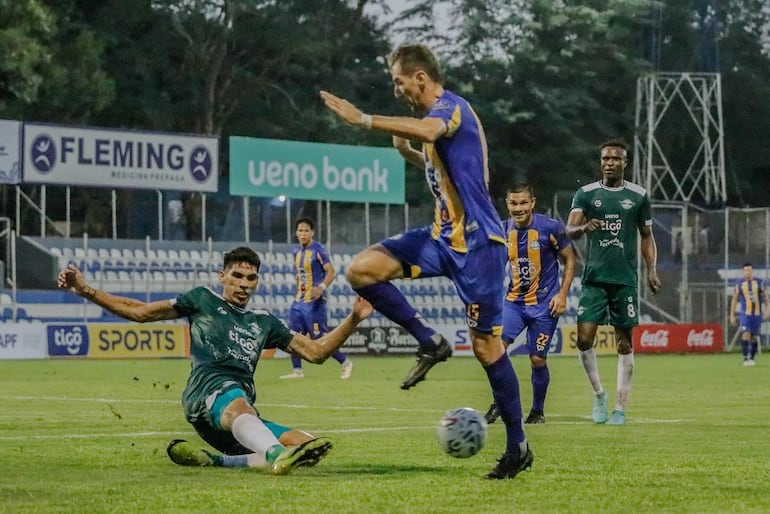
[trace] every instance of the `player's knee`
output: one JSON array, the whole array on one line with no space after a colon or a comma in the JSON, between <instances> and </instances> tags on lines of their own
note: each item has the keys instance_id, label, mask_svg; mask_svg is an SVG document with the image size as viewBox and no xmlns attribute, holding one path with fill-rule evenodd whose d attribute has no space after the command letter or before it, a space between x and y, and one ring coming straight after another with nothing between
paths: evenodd
<instances>
[{"instance_id":1,"label":"player's knee","mask_svg":"<svg viewBox=\"0 0 770 514\"><path fill-rule=\"evenodd\" d=\"M576 343L577 349L580 351L586 351L590 350L593 346L593 339L585 339L578 337L578 339Z\"/></svg>"},{"instance_id":2,"label":"player's knee","mask_svg":"<svg viewBox=\"0 0 770 514\"><path fill-rule=\"evenodd\" d=\"M535 354L531 354L530 357L531 367L536 368L538 368L543 367L547 365L547 358Z\"/></svg>"},{"instance_id":3,"label":"player's knee","mask_svg":"<svg viewBox=\"0 0 770 514\"><path fill-rule=\"evenodd\" d=\"M626 339L619 339L617 342L617 353L621 355L627 355L632 353L633 349L631 341Z\"/></svg>"}]
</instances>

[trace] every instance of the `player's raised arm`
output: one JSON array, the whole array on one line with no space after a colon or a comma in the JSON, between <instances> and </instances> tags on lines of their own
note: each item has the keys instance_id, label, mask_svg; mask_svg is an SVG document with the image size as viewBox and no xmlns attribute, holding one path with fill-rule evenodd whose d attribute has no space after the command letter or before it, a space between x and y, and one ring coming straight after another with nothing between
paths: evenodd
<instances>
[{"instance_id":1,"label":"player's raised arm","mask_svg":"<svg viewBox=\"0 0 770 514\"><path fill-rule=\"evenodd\" d=\"M320 95L327 107L347 123L363 128L382 131L393 135L412 140L432 143L447 132L447 128L442 119L430 117L420 119L411 117L373 115L365 114L350 102L327 91L321 91Z\"/></svg>"},{"instance_id":2,"label":"player's raised arm","mask_svg":"<svg viewBox=\"0 0 770 514\"><path fill-rule=\"evenodd\" d=\"M83 297L119 316L128 320L142 323L163 320L175 319L181 317L169 300L164 300L152 302L144 302L131 298L114 295L94 288L88 284L77 266L71 264L59 272L57 280L58 287L66 289L79 296Z\"/></svg>"},{"instance_id":3,"label":"player's raised arm","mask_svg":"<svg viewBox=\"0 0 770 514\"><path fill-rule=\"evenodd\" d=\"M320 364L342 346L358 325L362 321L372 313L372 305L361 297L356 297L352 312L334 329L317 339L313 339L298 333L294 335L288 347L289 351L298 355L309 362Z\"/></svg>"}]
</instances>

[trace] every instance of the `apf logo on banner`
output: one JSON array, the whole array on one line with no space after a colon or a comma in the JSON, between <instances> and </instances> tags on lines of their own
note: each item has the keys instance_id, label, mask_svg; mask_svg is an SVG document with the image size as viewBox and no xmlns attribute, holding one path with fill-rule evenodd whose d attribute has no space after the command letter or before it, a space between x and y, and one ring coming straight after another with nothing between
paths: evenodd
<instances>
[{"instance_id":1,"label":"apf logo on banner","mask_svg":"<svg viewBox=\"0 0 770 514\"><path fill-rule=\"evenodd\" d=\"M21 323L8 322L0 324L0 360L13 359L43 359L47 357L46 336L46 331L45 326L41 323Z\"/></svg>"},{"instance_id":2,"label":"apf logo on banner","mask_svg":"<svg viewBox=\"0 0 770 514\"><path fill-rule=\"evenodd\" d=\"M33 124L24 124L24 182L69 185L81 185L116 188L156 189L213 192L218 188L218 139L214 137L129 131L112 129Z\"/></svg>"},{"instance_id":3,"label":"apf logo on banner","mask_svg":"<svg viewBox=\"0 0 770 514\"><path fill-rule=\"evenodd\" d=\"M84 325L48 325L47 329L48 349L49 356L62 356L66 357L79 356L87 356L89 349L89 340L87 327Z\"/></svg>"}]
</instances>

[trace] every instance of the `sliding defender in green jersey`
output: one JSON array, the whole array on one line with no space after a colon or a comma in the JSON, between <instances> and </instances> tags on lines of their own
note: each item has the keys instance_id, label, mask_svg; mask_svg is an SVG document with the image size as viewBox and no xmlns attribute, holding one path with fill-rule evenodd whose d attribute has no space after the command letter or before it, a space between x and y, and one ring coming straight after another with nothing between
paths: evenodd
<instances>
[{"instance_id":1,"label":"sliding defender in green jersey","mask_svg":"<svg viewBox=\"0 0 770 514\"><path fill-rule=\"evenodd\" d=\"M637 247L641 237L641 255L645 264L647 283L654 295L662 286L656 271L657 248L652 231L651 202L645 189L624 179L624 173L628 163L628 145L621 140L611 140L600 146L602 180L582 186L574 196L566 230L568 237L575 239L587 236L582 283L582 292L578 309L578 336L577 345L585 372L595 393L592 416L594 422L615 425L625 425L625 407L629 396L634 365L632 341L632 328L638 325L638 262ZM614 327L618 356L617 401L612 414L608 416L607 395L601 384L593 345L598 326L609 323Z\"/></svg>"},{"instance_id":2,"label":"sliding defender in green jersey","mask_svg":"<svg viewBox=\"0 0 770 514\"><path fill-rule=\"evenodd\" d=\"M315 465L333 447L330 440L263 419L254 407L255 397L254 374L261 352L267 349L279 348L313 363L321 363L341 347L359 323L373 311L371 305L360 297L355 300L351 314L332 331L314 340L288 329L284 323L265 310L246 308L257 286L261 261L254 251L244 246L225 253L223 267L218 274L222 293L203 287L195 288L173 299L145 302L100 291L88 285L79 269L72 264L59 273L58 286L71 291L130 321L149 322L186 317L190 325L190 339L191 371L182 399L186 418L203 440L222 454L196 448L185 440L175 439L168 444L167 452L172 461L179 465L265 468L280 476L297 467Z\"/></svg>"}]
</instances>

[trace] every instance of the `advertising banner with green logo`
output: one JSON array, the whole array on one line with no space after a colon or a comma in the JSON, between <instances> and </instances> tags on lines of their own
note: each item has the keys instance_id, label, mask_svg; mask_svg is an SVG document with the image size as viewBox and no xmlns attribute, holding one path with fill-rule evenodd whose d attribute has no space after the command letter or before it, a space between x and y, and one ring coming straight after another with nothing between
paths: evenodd
<instances>
[{"instance_id":1,"label":"advertising banner with green logo","mask_svg":"<svg viewBox=\"0 0 770 514\"><path fill-rule=\"evenodd\" d=\"M230 156L230 194L239 196L272 197L283 195L293 199L320 200L361 203L400 204L405 202L405 162L394 148L355 146L241 137L234 136L229 138Z\"/></svg>"}]
</instances>

